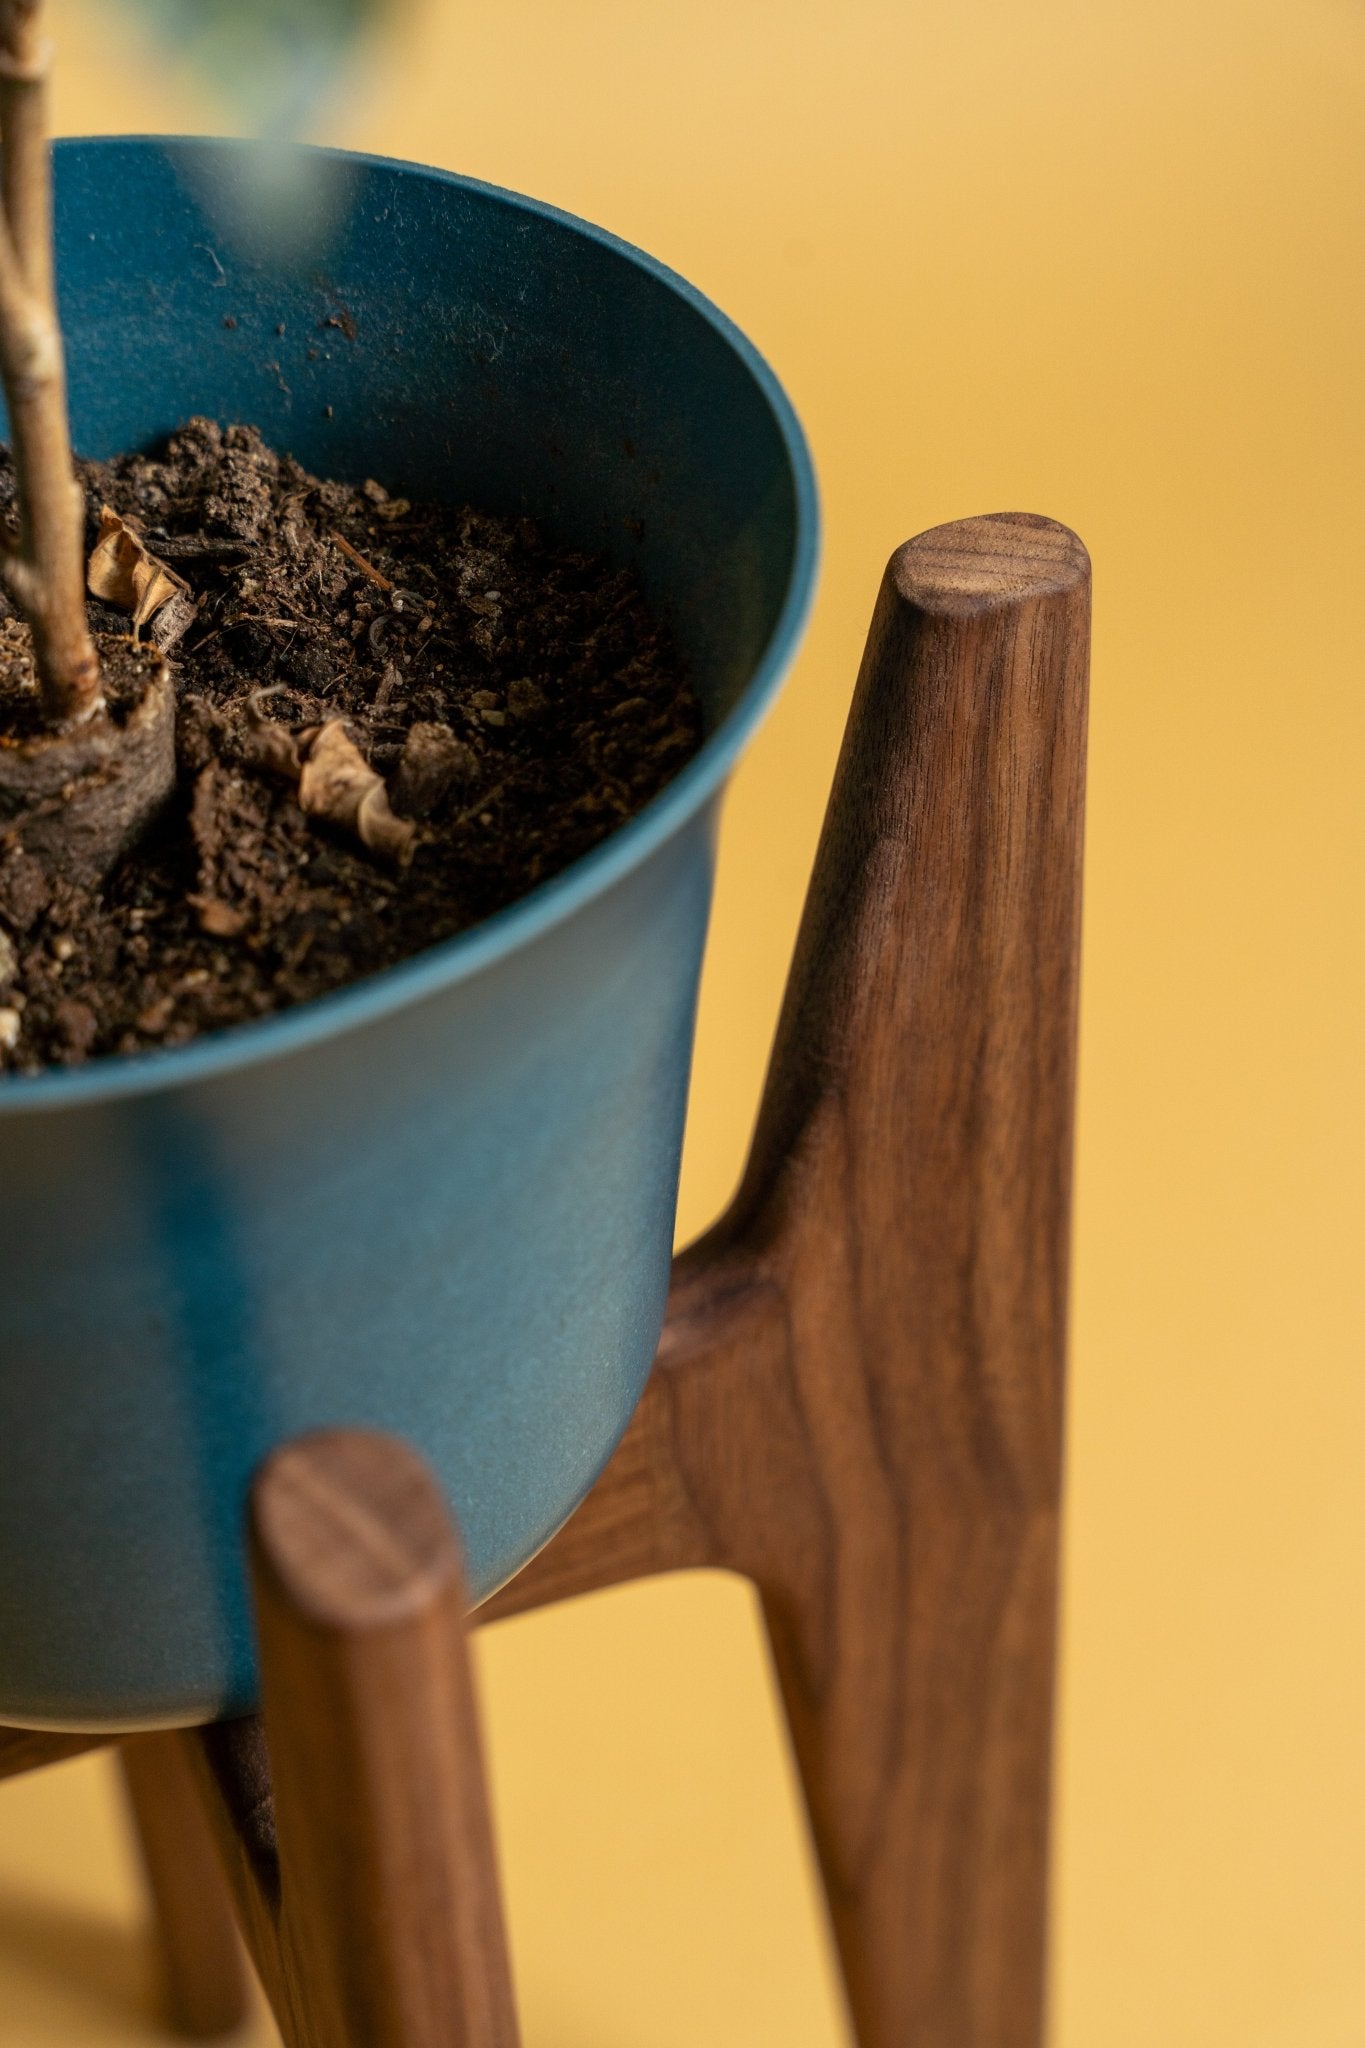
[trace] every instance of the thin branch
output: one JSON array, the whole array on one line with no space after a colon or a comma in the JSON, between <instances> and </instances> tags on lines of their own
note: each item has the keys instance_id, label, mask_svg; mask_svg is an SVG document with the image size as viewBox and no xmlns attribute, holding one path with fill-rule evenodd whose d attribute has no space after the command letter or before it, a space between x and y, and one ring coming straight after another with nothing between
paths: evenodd
<instances>
[{"instance_id":1,"label":"thin branch","mask_svg":"<svg viewBox=\"0 0 1365 2048\"><path fill-rule=\"evenodd\" d=\"M47 160L46 89L51 65L51 48L42 33L41 0L4 0L0 8L0 131L6 139L0 171L0 198L25 282L38 302L50 302L53 293L51 191Z\"/></svg>"},{"instance_id":2,"label":"thin branch","mask_svg":"<svg viewBox=\"0 0 1365 2048\"><path fill-rule=\"evenodd\" d=\"M32 565L13 541L6 540L0 548L0 579L9 595L27 617L38 598L38 586L36 573Z\"/></svg>"},{"instance_id":3,"label":"thin branch","mask_svg":"<svg viewBox=\"0 0 1365 2048\"><path fill-rule=\"evenodd\" d=\"M336 547L352 561L368 579L387 592L392 592L395 587L392 581L372 564L341 534L332 529L328 536Z\"/></svg>"},{"instance_id":4,"label":"thin branch","mask_svg":"<svg viewBox=\"0 0 1365 2048\"><path fill-rule=\"evenodd\" d=\"M0 324L20 326L30 317L31 299L13 237L8 216L3 207L3 172L6 153L0 144ZM3 90L0 88L0 105L3 101Z\"/></svg>"},{"instance_id":5,"label":"thin branch","mask_svg":"<svg viewBox=\"0 0 1365 2048\"><path fill-rule=\"evenodd\" d=\"M0 570L29 622L45 712L53 726L70 726L92 716L102 705L99 664L85 614L84 500L75 478L67 420L64 357L54 295L51 244L51 175L48 145L47 86L51 52L43 34L42 0L0 0L0 341L0 373L9 410L21 528L18 552Z\"/></svg>"}]
</instances>

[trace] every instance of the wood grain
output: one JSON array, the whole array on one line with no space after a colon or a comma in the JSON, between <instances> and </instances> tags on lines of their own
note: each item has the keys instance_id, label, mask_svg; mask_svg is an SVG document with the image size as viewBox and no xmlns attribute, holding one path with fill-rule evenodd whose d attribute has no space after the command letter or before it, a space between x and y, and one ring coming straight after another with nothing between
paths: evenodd
<instances>
[{"instance_id":1,"label":"wood grain","mask_svg":"<svg viewBox=\"0 0 1365 2048\"><path fill-rule=\"evenodd\" d=\"M198 1740L199 1770L224 1837L249 1936L289 2048L515 2048L517 2037L465 1631L466 1592L458 1546L439 1487L415 1453L373 1432L337 1431L302 1439L269 1459L253 1491L251 1545L262 1668L264 1735L274 1787L273 1803L258 1729L242 1723Z\"/></svg>"},{"instance_id":2,"label":"wood grain","mask_svg":"<svg viewBox=\"0 0 1365 2048\"><path fill-rule=\"evenodd\" d=\"M85 1753L110 1746L115 1737L96 1734L67 1734L20 1728L0 1727L0 1781L65 1761Z\"/></svg>"},{"instance_id":3,"label":"wood grain","mask_svg":"<svg viewBox=\"0 0 1365 2048\"><path fill-rule=\"evenodd\" d=\"M661 1358L625 1441L576 1518L480 1616L492 1618L641 1572L710 1563L746 1571L760 1588L861 2048L1036 2048L1041 2032L1089 607L1088 559L1067 529L1024 514L936 528L893 556L879 597L797 951L748 1173L730 1217L678 1264Z\"/></svg>"},{"instance_id":4,"label":"wood grain","mask_svg":"<svg viewBox=\"0 0 1365 2048\"><path fill-rule=\"evenodd\" d=\"M120 1760L125 1789L152 1902L169 2023L176 2032L196 2039L227 2034L241 2024L248 2010L246 1974L233 1908L182 1744L171 1734L150 1734L130 1738L120 1746Z\"/></svg>"}]
</instances>

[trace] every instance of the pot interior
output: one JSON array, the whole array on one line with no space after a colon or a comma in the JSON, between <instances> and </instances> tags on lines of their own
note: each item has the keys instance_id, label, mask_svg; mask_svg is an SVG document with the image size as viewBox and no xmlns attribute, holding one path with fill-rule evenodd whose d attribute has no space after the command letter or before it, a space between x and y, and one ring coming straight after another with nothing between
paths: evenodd
<instances>
[{"instance_id":1,"label":"pot interior","mask_svg":"<svg viewBox=\"0 0 1365 2048\"><path fill-rule=\"evenodd\" d=\"M633 565L683 652L713 731L741 699L777 630L796 577L810 489L802 440L779 389L750 345L682 280L613 237L531 201L439 172L304 148L280 155L221 141L116 138L62 143L57 150L57 236L74 439L80 452L97 458L152 445L193 414L249 423L322 477L377 478L393 493L534 516L556 538Z\"/></svg>"}]
</instances>

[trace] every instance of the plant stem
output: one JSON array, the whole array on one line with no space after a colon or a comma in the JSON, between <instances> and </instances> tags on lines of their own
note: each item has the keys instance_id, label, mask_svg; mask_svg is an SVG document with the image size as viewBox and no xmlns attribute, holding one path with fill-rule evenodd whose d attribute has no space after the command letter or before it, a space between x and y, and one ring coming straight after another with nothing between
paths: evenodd
<instances>
[{"instance_id":1,"label":"plant stem","mask_svg":"<svg viewBox=\"0 0 1365 2048\"><path fill-rule=\"evenodd\" d=\"M47 111L50 48L42 32L42 0L0 0L0 373L9 412L20 521L19 542L0 555L0 575L29 622L44 709L49 723L60 728L81 722L102 708L99 662L88 627L84 587L84 501L74 473L67 418L64 356L53 282L50 164Z\"/></svg>"}]
</instances>

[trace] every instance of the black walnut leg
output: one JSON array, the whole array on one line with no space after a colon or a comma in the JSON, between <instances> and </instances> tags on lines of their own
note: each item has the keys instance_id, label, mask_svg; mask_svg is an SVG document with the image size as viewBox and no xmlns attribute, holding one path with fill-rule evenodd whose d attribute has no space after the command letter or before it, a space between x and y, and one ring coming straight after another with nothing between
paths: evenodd
<instances>
[{"instance_id":1,"label":"black walnut leg","mask_svg":"<svg viewBox=\"0 0 1365 2048\"><path fill-rule=\"evenodd\" d=\"M810 1508L827 1531L823 1568L792 1575L783 1555L755 1562L855 2019L865 2048L1034 2048L1041 2038L1078 945L1083 752L1089 625L1089 565L1073 535L1048 522L1006 517L938 529L898 552L883 582L777 1045L751 1169L732 1227L760 1253L786 1304L783 1379L809 1445Z\"/></svg>"},{"instance_id":2,"label":"black walnut leg","mask_svg":"<svg viewBox=\"0 0 1365 2048\"><path fill-rule=\"evenodd\" d=\"M338 1431L301 1439L269 1459L252 1493L252 1552L263 1685L263 1717L180 1738L193 1751L258 1965L289 2048L515 2048L518 2041L468 1654L465 1581L457 1543L441 1493L424 1464L404 1446L371 1432Z\"/></svg>"},{"instance_id":3,"label":"black walnut leg","mask_svg":"<svg viewBox=\"0 0 1365 2048\"><path fill-rule=\"evenodd\" d=\"M191 2038L217 2037L232 2031L244 2021L248 2004L245 1968L232 1904L180 1740L169 1733L130 1737L119 1748L122 1776L150 1894L168 2018L174 2031Z\"/></svg>"},{"instance_id":4,"label":"black walnut leg","mask_svg":"<svg viewBox=\"0 0 1365 2048\"><path fill-rule=\"evenodd\" d=\"M897 551L883 581L810 894L748 1173L731 1215L678 1263L661 1358L631 1430L594 1492L553 1544L483 1612L490 1617L644 1572L712 1562L746 1571L760 1587L860 2048L1037 2048L1041 2035L1089 612L1089 563L1074 534L1027 514L940 527Z\"/></svg>"},{"instance_id":5,"label":"black walnut leg","mask_svg":"<svg viewBox=\"0 0 1365 2048\"><path fill-rule=\"evenodd\" d=\"M82 1754L109 1747L114 1738L104 1735L66 1735L22 1728L0 1727L0 1780L18 1776L68 1760Z\"/></svg>"}]
</instances>

